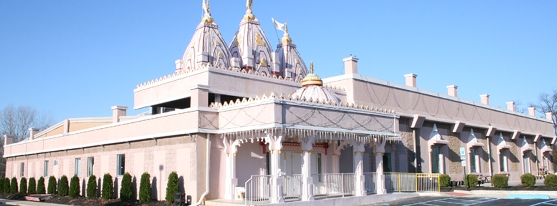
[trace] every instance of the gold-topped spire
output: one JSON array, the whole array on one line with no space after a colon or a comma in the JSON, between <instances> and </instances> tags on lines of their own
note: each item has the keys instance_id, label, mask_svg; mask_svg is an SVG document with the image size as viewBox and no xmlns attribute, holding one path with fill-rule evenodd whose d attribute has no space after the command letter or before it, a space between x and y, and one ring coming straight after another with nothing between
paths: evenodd
<instances>
[{"instance_id":1,"label":"gold-topped spire","mask_svg":"<svg viewBox=\"0 0 557 206\"><path fill-rule=\"evenodd\" d=\"M318 86L322 86L323 84L322 80L318 76L314 74L314 68L312 60L310 63L310 73L306 75L302 81L302 86L311 86L313 85Z\"/></svg>"},{"instance_id":2,"label":"gold-topped spire","mask_svg":"<svg viewBox=\"0 0 557 206\"><path fill-rule=\"evenodd\" d=\"M252 0L247 0L246 3L246 8L250 10L252 9Z\"/></svg>"},{"instance_id":3,"label":"gold-topped spire","mask_svg":"<svg viewBox=\"0 0 557 206\"><path fill-rule=\"evenodd\" d=\"M310 61L310 74L314 74L314 66L312 61Z\"/></svg>"},{"instance_id":4,"label":"gold-topped spire","mask_svg":"<svg viewBox=\"0 0 557 206\"><path fill-rule=\"evenodd\" d=\"M204 17L202 18L202 22L211 23L213 22L213 20L210 13L210 7L209 0L203 0L202 5L202 7L204 11Z\"/></svg>"}]
</instances>

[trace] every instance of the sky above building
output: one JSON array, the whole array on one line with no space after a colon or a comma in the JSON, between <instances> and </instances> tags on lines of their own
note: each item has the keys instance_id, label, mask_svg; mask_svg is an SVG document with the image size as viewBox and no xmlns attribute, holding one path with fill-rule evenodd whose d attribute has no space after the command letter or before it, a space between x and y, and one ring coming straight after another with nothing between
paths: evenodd
<instances>
[{"instance_id":1,"label":"sky above building","mask_svg":"<svg viewBox=\"0 0 557 206\"><path fill-rule=\"evenodd\" d=\"M480 94L490 94L490 105L505 108L508 101L521 101L524 109L530 102L535 103L539 94L557 89L557 1L384 1L350 0L336 1L254 0L252 9L271 44L276 47L283 32L275 30L271 18L288 23L289 33L306 63L314 62L316 74L323 78L340 75L344 72L342 59L351 55L359 57L359 74L404 85L404 74L416 73L418 89L447 94L447 85L457 85L459 98L480 102ZM137 85L173 73L175 68L174 61L181 57L203 15L201 1L181 0L153 1L92 0L16 1L0 0L0 109L9 105L33 107L52 114L56 122L67 118L109 116L113 105L129 106L128 115L135 115L147 110L133 110L133 91ZM231 41L246 10L244 0L224 1L213 0L210 7L212 15L227 44Z\"/></svg>"}]
</instances>

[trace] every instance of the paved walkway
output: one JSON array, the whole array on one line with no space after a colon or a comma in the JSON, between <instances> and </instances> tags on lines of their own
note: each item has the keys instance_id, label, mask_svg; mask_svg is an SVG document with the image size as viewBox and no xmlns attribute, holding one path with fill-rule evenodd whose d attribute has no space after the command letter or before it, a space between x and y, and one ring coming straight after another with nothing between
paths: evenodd
<instances>
[{"instance_id":1,"label":"paved walkway","mask_svg":"<svg viewBox=\"0 0 557 206\"><path fill-rule=\"evenodd\" d=\"M62 206L62 204L58 204L41 202L37 202L18 200L14 200L0 199L0 204L3 205L10 205L29 206ZM66 206L65 204L64 206Z\"/></svg>"}]
</instances>

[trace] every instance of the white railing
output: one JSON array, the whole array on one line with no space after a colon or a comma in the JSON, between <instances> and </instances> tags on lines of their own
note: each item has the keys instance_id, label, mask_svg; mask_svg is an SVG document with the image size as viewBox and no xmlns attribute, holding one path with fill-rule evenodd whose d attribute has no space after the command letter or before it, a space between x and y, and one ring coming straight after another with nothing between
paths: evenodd
<instances>
[{"instance_id":1,"label":"white railing","mask_svg":"<svg viewBox=\"0 0 557 206\"><path fill-rule=\"evenodd\" d=\"M285 176L282 176L283 182L283 197L285 201L292 200L300 200L301 196L302 180L301 175L289 175Z\"/></svg>"},{"instance_id":2,"label":"white railing","mask_svg":"<svg viewBox=\"0 0 557 206\"><path fill-rule=\"evenodd\" d=\"M343 196L348 196L355 195L355 173L329 173L325 174L321 174L323 183L322 184L325 188L325 192L321 192L318 194L323 194L327 197L340 196L345 197Z\"/></svg>"},{"instance_id":3,"label":"white railing","mask_svg":"<svg viewBox=\"0 0 557 206\"><path fill-rule=\"evenodd\" d=\"M433 173L408 173L386 172L384 175L385 184L385 188L387 192L417 192L432 191L439 192L439 187L438 180L439 174ZM373 172L364 172L365 182L365 188L368 194L377 193L376 183L377 181L377 173Z\"/></svg>"},{"instance_id":4,"label":"white railing","mask_svg":"<svg viewBox=\"0 0 557 206\"><path fill-rule=\"evenodd\" d=\"M252 175L250 179L245 183L245 205L251 205L269 203L271 196L271 175Z\"/></svg>"}]
</instances>

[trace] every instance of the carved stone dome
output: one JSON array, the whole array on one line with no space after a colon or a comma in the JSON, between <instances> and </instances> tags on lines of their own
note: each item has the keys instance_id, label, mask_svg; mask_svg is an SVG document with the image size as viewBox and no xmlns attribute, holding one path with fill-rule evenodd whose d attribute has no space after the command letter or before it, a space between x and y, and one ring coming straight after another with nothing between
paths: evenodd
<instances>
[{"instance_id":1,"label":"carved stone dome","mask_svg":"<svg viewBox=\"0 0 557 206\"><path fill-rule=\"evenodd\" d=\"M323 85L322 81L318 76L313 73L313 63L310 63L310 72L302 81L302 87L290 95L293 97L297 97L301 99L304 98L307 100L311 99L319 101L328 102L328 101L333 102L340 103L341 101L339 97L338 97L322 86Z\"/></svg>"}]
</instances>

